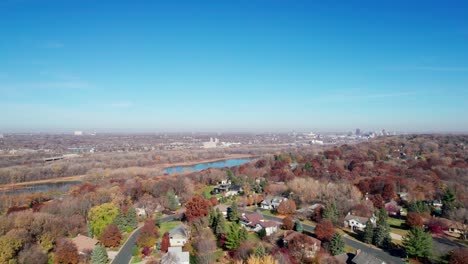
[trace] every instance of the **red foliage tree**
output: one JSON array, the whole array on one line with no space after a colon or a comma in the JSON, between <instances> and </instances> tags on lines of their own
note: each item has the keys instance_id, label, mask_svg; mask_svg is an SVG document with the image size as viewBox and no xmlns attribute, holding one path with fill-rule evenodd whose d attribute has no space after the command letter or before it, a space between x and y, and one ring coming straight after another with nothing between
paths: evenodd
<instances>
[{"instance_id":1,"label":"red foliage tree","mask_svg":"<svg viewBox=\"0 0 468 264\"><path fill-rule=\"evenodd\" d=\"M153 246L155 243L159 235L158 230L153 219L149 219L147 220L146 220L140 234L139 235L137 239L137 245L140 247L149 246Z\"/></svg>"},{"instance_id":2,"label":"red foliage tree","mask_svg":"<svg viewBox=\"0 0 468 264\"><path fill-rule=\"evenodd\" d=\"M384 200L380 194L377 194L373 196L371 200L372 200L374 207L379 208L379 209L384 207Z\"/></svg>"},{"instance_id":3,"label":"red foliage tree","mask_svg":"<svg viewBox=\"0 0 468 264\"><path fill-rule=\"evenodd\" d=\"M78 251L76 246L71 240L67 239L61 239L57 241L57 243L55 252L55 256L54 263L59 264L65 263L68 264L76 264L79 262L79 258Z\"/></svg>"},{"instance_id":4,"label":"red foliage tree","mask_svg":"<svg viewBox=\"0 0 468 264\"><path fill-rule=\"evenodd\" d=\"M215 196L211 196L209 200L212 206L215 206L219 204L219 202Z\"/></svg>"},{"instance_id":5,"label":"red foliage tree","mask_svg":"<svg viewBox=\"0 0 468 264\"><path fill-rule=\"evenodd\" d=\"M421 216L417 213L413 212L409 212L406 217L406 224L411 227L422 227L423 225L423 220Z\"/></svg>"},{"instance_id":6,"label":"red foliage tree","mask_svg":"<svg viewBox=\"0 0 468 264\"><path fill-rule=\"evenodd\" d=\"M389 183L388 183L384 185L382 193L382 198L386 201L393 199L395 196L395 186L393 184Z\"/></svg>"},{"instance_id":7,"label":"red foliage tree","mask_svg":"<svg viewBox=\"0 0 468 264\"><path fill-rule=\"evenodd\" d=\"M294 223L293 219L289 216L285 218L282 221L282 225L283 229L288 230L292 230L294 227Z\"/></svg>"},{"instance_id":8,"label":"red foliage tree","mask_svg":"<svg viewBox=\"0 0 468 264\"><path fill-rule=\"evenodd\" d=\"M323 240L330 241L333 236L335 233L335 229L332 222L329 220L323 220L317 224L315 228L315 233L318 239Z\"/></svg>"},{"instance_id":9,"label":"red foliage tree","mask_svg":"<svg viewBox=\"0 0 468 264\"><path fill-rule=\"evenodd\" d=\"M192 221L206 216L209 214L210 206L211 208L211 203L200 195L199 195L192 197L186 204L186 208L185 215L188 221Z\"/></svg>"},{"instance_id":10,"label":"red foliage tree","mask_svg":"<svg viewBox=\"0 0 468 264\"><path fill-rule=\"evenodd\" d=\"M119 246L122 239L122 236L119 229L118 229L117 225L113 224L109 224L103 233L100 238L100 240L104 246L109 247L117 247Z\"/></svg>"},{"instance_id":11,"label":"red foliage tree","mask_svg":"<svg viewBox=\"0 0 468 264\"><path fill-rule=\"evenodd\" d=\"M144 246L142 250L142 255L145 257L150 255L151 253L151 248L148 246Z\"/></svg>"},{"instance_id":12,"label":"red foliage tree","mask_svg":"<svg viewBox=\"0 0 468 264\"><path fill-rule=\"evenodd\" d=\"M162 239L161 244L161 251L163 252L167 252L170 245L170 241L169 234L168 232L165 232Z\"/></svg>"},{"instance_id":13,"label":"red foliage tree","mask_svg":"<svg viewBox=\"0 0 468 264\"><path fill-rule=\"evenodd\" d=\"M449 259L449 264L464 264L468 262L468 248L457 248L450 254Z\"/></svg>"},{"instance_id":14,"label":"red foliage tree","mask_svg":"<svg viewBox=\"0 0 468 264\"><path fill-rule=\"evenodd\" d=\"M303 234L299 234L295 236L288 242L287 247L291 255L296 259L297 263L312 263L310 255L315 255L316 251L318 251L320 247L320 243L316 244L317 240L312 238L309 236Z\"/></svg>"},{"instance_id":15,"label":"red foliage tree","mask_svg":"<svg viewBox=\"0 0 468 264\"><path fill-rule=\"evenodd\" d=\"M279 214L288 215L295 213L296 209L296 205L294 201L292 200L286 200L281 202L277 209L277 211Z\"/></svg>"}]
</instances>

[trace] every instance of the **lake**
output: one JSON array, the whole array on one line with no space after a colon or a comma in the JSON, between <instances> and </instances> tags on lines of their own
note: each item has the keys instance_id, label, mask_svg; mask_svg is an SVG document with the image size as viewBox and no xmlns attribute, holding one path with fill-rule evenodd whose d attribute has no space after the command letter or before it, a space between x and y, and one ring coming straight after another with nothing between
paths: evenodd
<instances>
[{"instance_id":1,"label":"lake","mask_svg":"<svg viewBox=\"0 0 468 264\"><path fill-rule=\"evenodd\" d=\"M0 195L13 195L26 194L44 192L50 192L54 191L63 192L68 192L68 190L72 187L77 185L81 185L83 183L80 181L70 181L68 182L59 182L45 183L30 185L23 186L19 188L10 190L2 191L0 191Z\"/></svg>"},{"instance_id":2,"label":"lake","mask_svg":"<svg viewBox=\"0 0 468 264\"><path fill-rule=\"evenodd\" d=\"M205 163L199 163L194 165L186 166L177 166L165 168L164 171L165 174L173 174L187 172L193 172L200 171L211 168L219 168L232 167L239 166L246 163L250 162L252 159L227 159L227 160Z\"/></svg>"}]
</instances>

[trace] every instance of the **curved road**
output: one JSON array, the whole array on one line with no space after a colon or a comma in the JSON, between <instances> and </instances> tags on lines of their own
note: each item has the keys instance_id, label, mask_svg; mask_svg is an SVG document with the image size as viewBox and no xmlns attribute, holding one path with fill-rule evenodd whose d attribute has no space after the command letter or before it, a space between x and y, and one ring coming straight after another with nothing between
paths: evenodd
<instances>
[{"instance_id":1,"label":"curved road","mask_svg":"<svg viewBox=\"0 0 468 264\"><path fill-rule=\"evenodd\" d=\"M127 240L111 263L112 264L128 264L130 261L132 257L132 250L134 246L136 243L137 238L141 231L141 227L140 227L134 231ZM159 222L166 222L175 220L181 218L181 214L175 214L173 215L158 219Z\"/></svg>"}]
</instances>

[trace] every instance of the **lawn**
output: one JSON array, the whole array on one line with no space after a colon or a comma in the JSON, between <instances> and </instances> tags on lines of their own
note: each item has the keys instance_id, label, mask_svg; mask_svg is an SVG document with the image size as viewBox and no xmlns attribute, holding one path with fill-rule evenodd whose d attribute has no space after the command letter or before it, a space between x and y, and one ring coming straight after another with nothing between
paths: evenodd
<instances>
[{"instance_id":1,"label":"lawn","mask_svg":"<svg viewBox=\"0 0 468 264\"><path fill-rule=\"evenodd\" d=\"M403 236L407 234L407 229L405 226L405 220L391 217L389 217L388 220L389 226L390 224L391 232L402 236Z\"/></svg>"},{"instance_id":2,"label":"lawn","mask_svg":"<svg viewBox=\"0 0 468 264\"><path fill-rule=\"evenodd\" d=\"M168 222L162 223L160 224L159 233L161 237L162 237L165 232L167 232L177 226L183 223L179 221L175 221L173 222Z\"/></svg>"},{"instance_id":3,"label":"lawn","mask_svg":"<svg viewBox=\"0 0 468 264\"><path fill-rule=\"evenodd\" d=\"M214 190L214 186L206 186L200 190L199 194L203 195L205 197L210 198L212 196L210 192Z\"/></svg>"},{"instance_id":4,"label":"lawn","mask_svg":"<svg viewBox=\"0 0 468 264\"><path fill-rule=\"evenodd\" d=\"M345 244L345 252L347 253L351 253L355 254L356 253L356 249L355 248L350 246L347 244Z\"/></svg>"}]
</instances>

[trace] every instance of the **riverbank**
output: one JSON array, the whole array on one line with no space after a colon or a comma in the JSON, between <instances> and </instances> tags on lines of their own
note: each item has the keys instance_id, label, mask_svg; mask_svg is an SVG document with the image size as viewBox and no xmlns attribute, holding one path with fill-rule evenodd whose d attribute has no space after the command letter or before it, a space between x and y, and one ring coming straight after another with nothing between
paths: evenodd
<instances>
[{"instance_id":1,"label":"riverbank","mask_svg":"<svg viewBox=\"0 0 468 264\"><path fill-rule=\"evenodd\" d=\"M252 155L240 154L229 154L219 158L192 161L172 163L157 164L152 166L134 167L136 169L159 170L163 170L167 168L175 167L179 167L193 166L198 164L202 164L223 161L233 159L251 159L256 157ZM82 181L86 175L78 175L76 176L70 176L66 177L54 178L42 180L32 181L17 183L12 184L0 185L0 191L9 191L42 184L49 184L64 183L76 181ZM112 171L116 171L124 169L133 169L133 167L128 168L105 169ZM162 172L161 175L155 177L164 176Z\"/></svg>"}]
</instances>

